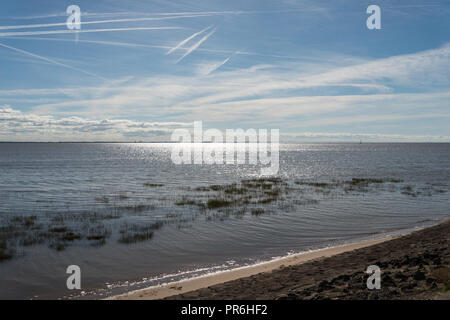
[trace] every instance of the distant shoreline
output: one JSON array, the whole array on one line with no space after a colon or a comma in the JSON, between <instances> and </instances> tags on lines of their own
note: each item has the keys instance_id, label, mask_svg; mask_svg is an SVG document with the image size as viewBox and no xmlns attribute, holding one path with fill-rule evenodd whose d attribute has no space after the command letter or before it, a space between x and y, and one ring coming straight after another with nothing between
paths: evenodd
<instances>
[{"instance_id":1,"label":"distant shoreline","mask_svg":"<svg viewBox=\"0 0 450 320\"><path fill-rule=\"evenodd\" d=\"M138 290L108 298L115 300L171 299L258 299L295 298L289 295L290 286L297 288L303 281L296 281L296 269L304 269L299 271L306 286L314 286L329 280L315 280L315 278L327 278L327 272L331 275L338 272L337 277L341 276L348 277L344 271L349 272L352 268L360 271L356 277L363 278L366 267L377 262L372 260L381 260L388 254L378 250L381 245L387 252L396 247L402 247L418 241L423 234L429 234L436 230L442 230L435 236L442 236L442 232L448 232L450 228L450 223L447 218L440 224L397 236L388 236L384 238L364 241L336 246L292 255L266 262L184 280ZM325 261L332 265L336 264L341 270L336 270L321 265ZM309 290L312 295L321 293L321 288ZM374 293L364 287L365 293ZM399 252L393 251L393 255L400 256ZM288 278L287 282L283 284L283 278ZM336 293L345 292L338 288ZM354 272L348 275L350 281ZM322 298L333 298L333 296L325 296ZM342 266L343 257L346 262ZM297 296L300 299L308 297ZM372 254L380 251L378 255ZM372 255L371 260L367 255ZM329 290L334 289L330 285Z\"/></svg>"}]
</instances>

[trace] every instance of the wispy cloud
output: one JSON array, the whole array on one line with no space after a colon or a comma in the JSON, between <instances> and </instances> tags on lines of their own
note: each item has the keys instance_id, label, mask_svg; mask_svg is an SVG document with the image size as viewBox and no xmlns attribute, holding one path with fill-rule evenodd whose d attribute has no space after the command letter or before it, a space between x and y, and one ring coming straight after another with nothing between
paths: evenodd
<instances>
[{"instance_id":1,"label":"wispy cloud","mask_svg":"<svg viewBox=\"0 0 450 320\"><path fill-rule=\"evenodd\" d=\"M335 88L343 88L352 89L353 94L377 94L391 92L396 95L391 86L395 84L406 88L419 88L423 90L423 83L433 83L433 92L447 90L450 80L447 71L450 66L450 45L442 48L355 64L327 69L323 64L312 65L307 68L303 65L290 63L280 69L273 66L255 66L250 68L215 72L206 78L186 76L161 76L156 78L138 79L131 85L115 87L105 87L23 90L0 90L0 96L11 95L45 95L66 93L71 100L44 105L35 105L35 109L45 112L60 112L61 108L72 106L86 107L88 111L82 110L76 111L82 113L87 112L94 114L108 105L108 111L118 116L122 112L128 112L132 108L141 113L151 106L158 109L163 108L164 112L172 112L180 114L189 113L193 116L201 116L201 112L210 116L237 109L241 112L252 112L267 107L267 117L271 118L271 107L278 115L282 114L281 109L291 112L289 107L281 108L275 106L291 106L293 110L306 90L315 89L319 97L327 95L326 92ZM330 96L328 104L341 105L339 98ZM309 98L305 96L303 100L306 104ZM208 70L211 70L222 62L220 62Z\"/></svg>"}]
</instances>

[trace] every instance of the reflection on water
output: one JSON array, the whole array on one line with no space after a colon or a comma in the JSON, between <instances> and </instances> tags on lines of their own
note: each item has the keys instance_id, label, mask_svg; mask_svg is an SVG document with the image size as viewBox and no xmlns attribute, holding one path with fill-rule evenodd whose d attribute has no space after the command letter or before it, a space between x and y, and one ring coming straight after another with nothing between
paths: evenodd
<instances>
[{"instance_id":1,"label":"reflection on water","mask_svg":"<svg viewBox=\"0 0 450 320\"><path fill-rule=\"evenodd\" d=\"M308 144L280 146L280 174L275 178L260 178L258 165L174 165L170 159L170 144L139 144L7 143L0 145L0 253L7 255L0 263L0 298L48 298L68 296L70 292L65 287L67 265L78 264L82 271L82 286L89 297L108 294L237 266L286 254L369 237L383 233L426 224L448 215L449 205L448 183L450 176L450 144Z\"/></svg>"}]
</instances>

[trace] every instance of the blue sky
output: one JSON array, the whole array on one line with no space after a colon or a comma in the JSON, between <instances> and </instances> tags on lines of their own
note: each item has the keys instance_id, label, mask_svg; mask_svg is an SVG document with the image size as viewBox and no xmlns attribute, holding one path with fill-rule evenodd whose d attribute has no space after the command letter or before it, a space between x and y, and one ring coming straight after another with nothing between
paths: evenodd
<instances>
[{"instance_id":1,"label":"blue sky","mask_svg":"<svg viewBox=\"0 0 450 320\"><path fill-rule=\"evenodd\" d=\"M151 141L168 140L174 127L191 127L192 121L204 121L204 128L279 128L283 141L450 141L450 18L450 3L446 1L393 0L389 1L342 0L324 1L303 0L197 1L162 0L152 1L106 1L17 0L0 2L0 141ZM66 8L74 3L81 8L81 31L76 35L66 27ZM366 27L367 7L373 3L381 7L381 30L370 30Z\"/></svg>"}]
</instances>

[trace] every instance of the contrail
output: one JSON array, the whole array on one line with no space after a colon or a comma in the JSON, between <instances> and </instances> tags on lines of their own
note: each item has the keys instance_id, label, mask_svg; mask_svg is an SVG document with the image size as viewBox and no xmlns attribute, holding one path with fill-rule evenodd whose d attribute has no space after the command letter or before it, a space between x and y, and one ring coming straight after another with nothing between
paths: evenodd
<instances>
[{"instance_id":1,"label":"contrail","mask_svg":"<svg viewBox=\"0 0 450 320\"><path fill-rule=\"evenodd\" d=\"M127 47L135 47L163 49L168 49L172 48L170 46L154 45L141 44L137 43L117 42L112 41L94 40L78 40L78 42L85 43L86 43L109 45ZM53 41L72 42L74 41L70 39L54 38L49 38L29 37L8 37L8 39L29 40L34 40ZM188 49L184 48L182 48L186 50Z\"/></svg>"},{"instance_id":2,"label":"contrail","mask_svg":"<svg viewBox=\"0 0 450 320\"><path fill-rule=\"evenodd\" d=\"M198 51L216 54L225 54L258 56L287 59L299 60L322 61L324 60L316 57L304 56L290 56L282 55L264 54L255 52L241 51L224 50L212 49L198 48L197 51ZM138 43L118 42L97 40L77 40L80 42L87 43L108 45L128 47L135 47L163 49L167 50L168 49L172 49L172 46L140 44ZM74 42L70 39L50 38L28 37L12 37L12 36L7 39L30 40L38 41L36 40L47 41ZM187 51L189 49L185 47L181 47L178 49Z\"/></svg>"},{"instance_id":3,"label":"contrail","mask_svg":"<svg viewBox=\"0 0 450 320\"><path fill-rule=\"evenodd\" d=\"M124 31L128 31L151 30L163 30L184 29L181 27L140 27L138 28L114 28L102 29L80 30L64 30L42 31L37 31L15 32L8 32L0 33L1 38L2 37L12 36L33 35L59 34L74 33L84 33L101 32Z\"/></svg>"},{"instance_id":4,"label":"contrail","mask_svg":"<svg viewBox=\"0 0 450 320\"><path fill-rule=\"evenodd\" d=\"M233 15L256 14L281 13L304 12L312 12L323 11L327 9L320 7L314 7L310 8L296 9L272 10L268 10L266 11L262 10L244 11L240 10L230 11L204 11L170 12L159 12L153 13L131 12L111 12L107 13L83 12L80 14L83 16L89 16L93 17L96 16L100 17L105 16L113 16L136 15L168 16L185 15ZM15 19L28 19L49 18L67 16L67 12L62 12L58 13L44 15L32 16L12 17Z\"/></svg>"},{"instance_id":5,"label":"contrail","mask_svg":"<svg viewBox=\"0 0 450 320\"><path fill-rule=\"evenodd\" d=\"M56 65L71 69L77 71L83 72L84 73L95 77L102 80L106 81L108 80L104 78L90 72L86 71L85 70L70 66L62 63L36 54L20 49L0 43L0 46L4 47L17 52L39 59L52 63Z\"/></svg>"},{"instance_id":6,"label":"contrail","mask_svg":"<svg viewBox=\"0 0 450 320\"><path fill-rule=\"evenodd\" d=\"M179 58L176 62L177 63L197 49L202 43L208 39L211 35L215 33L216 29L216 28L209 33L203 37L196 43L188 49L184 55Z\"/></svg>"},{"instance_id":7,"label":"contrail","mask_svg":"<svg viewBox=\"0 0 450 320\"><path fill-rule=\"evenodd\" d=\"M188 42L192 39L201 34L212 27L212 25L200 31L193 34L187 38L182 41L174 47L169 50L166 54L167 55L178 49Z\"/></svg>"},{"instance_id":8,"label":"contrail","mask_svg":"<svg viewBox=\"0 0 450 320\"><path fill-rule=\"evenodd\" d=\"M254 12L234 11L201 11L197 12L193 11L188 11L186 12L165 12L153 13L131 12L113 12L107 13L81 12L81 16L88 17L96 17L119 16L133 15L148 16L178 16L193 15L200 16L223 15L237 15L247 13L258 13ZM66 12L52 14L32 16L12 17L14 19L19 19L23 20L30 19L37 19L48 18L63 17L68 16Z\"/></svg>"},{"instance_id":9,"label":"contrail","mask_svg":"<svg viewBox=\"0 0 450 320\"><path fill-rule=\"evenodd\" d=\"M210 74L218 69L230 60L231 57L226 58L223 62L222 62L214 66L212 69L208 70L208 72L204 75L208 75Z\"/></svg>"},{"instance_id":10,"label":"contrail","mask_svg":"<svg viewBox=\"0 0 450 320\"><path fill-rule=\"evenodd\" d=\"M82 25L94 24L111 23L135 22L144 21L154 21L174 19L187 18L200 17L209 16L205 14L195 14L193 15L182 15L159 17L133 18L104 20L79 22ZM61 23L57 23L37 24L24 25L6 26L0 26L0 30L23 29L25 29L51 27L66 26L66 22Z\"/></svg>"},{"instance_id":11,"label":"contrail","mask_svg":"<svg viewBox=\"0 0 450 320\"><path fill-rule=\"evenodd\" d=\"M219 63L216 65L210 70L209 69L207 73L205 74L208 75L215 71L224 65L230 60L232 56L236 54L236 52L234 53L230 56L220 63Z\"/></svg>"}]
</instances>

